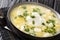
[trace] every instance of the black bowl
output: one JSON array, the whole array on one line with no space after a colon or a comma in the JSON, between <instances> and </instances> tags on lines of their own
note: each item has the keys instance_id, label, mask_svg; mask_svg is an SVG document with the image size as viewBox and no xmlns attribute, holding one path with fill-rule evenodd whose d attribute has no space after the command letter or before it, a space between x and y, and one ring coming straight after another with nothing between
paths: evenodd
<instances>
[{"instance_id":1,"label":"black bowl","mask_svg":"<svg viewBox=\"0 0 60 40\"><path fill-rule=\"evenodd\" d=\"M13 8L14 10L14 8L24 4L30 4L39 5L45 7L49 9L56 14L59 19L59 13L56 12L56 11L49 7L45 5L38 3L30 2L27 2L23 3L18 3L12 6L8 11L6 19L7 21L7 25L11 30L13 32L19 36L19 37L23 36L22 37L27 39L28 40L56 40L54 39L59 40L60 36L60 34L54 35L56 36L48 37L36 37L25 33L17 29L11 22L10 17L10 13Z\"/></svg>"}]
</instances>

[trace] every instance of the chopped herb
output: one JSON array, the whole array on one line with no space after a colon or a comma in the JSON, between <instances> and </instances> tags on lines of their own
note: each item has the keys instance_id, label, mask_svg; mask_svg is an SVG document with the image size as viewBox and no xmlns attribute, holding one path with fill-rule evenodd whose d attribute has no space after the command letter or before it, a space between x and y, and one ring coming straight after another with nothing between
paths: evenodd
<instances>
[{"instance_id":1,"label":"chopped herb","mask_svg":"<svg viewBox=\"0 0 60 40\"><path fill-rule=\"evenodd\" d=\"M18 15L18 17L24 17L22 15Z\"/></svg>"},{"instance_id":2,"label":"chopped herb","mask_svg":"<svg viewBox=\"0 0 60 40\"><path fill-rule=\"evenodd\" d=\"M37 12L37 10L33 9L33 12Z\"/></svg>"},{"instance_id":3,"label":"chopped herb","mask_svg":"<svg viewBox=\"0 0 60 40\"><path fill-rule=\"evenodd\" d=\"M53 17L56 17L54 14Z\"/></svg>"},{"instance_id":4,"label":"chopped herb","mask_svg":"<svg viewBox=\"0 0 60 40\"><path fill-rule=\"evenodd\" d=\"M35 16L31 16L31 18L35 18Z\"/></svg>"},{"instance_id":5,"label":"chopped herb","mask_svg":"<svg viewBox=\"0 0 60 40\"><path fill-rule=\"evenodd\" d=\"M15 19L17 18L16 16Z\"/></svg>"},{"instance_id":6,"label":"chopped herb","mask_svg":"<svg viewBox=\"0 0 60 40\"><path fill-rule=\"evenodd\" d=\"M24 17L21 15L19 15L14 18L16 19L18 17Z\"/></svg>"},{"instance_id":7,"label":"chopped herb","mask_svg":"<svg viewBox=\"0 0 60 40\"><path fill-rule=\"evenodd\" d=\"M45 25L43 22L42 25Z\"/></svg>"},{"instance_id":8,"label":"chopped herb","mask_svg":"<svg viewBox=\"0 0 60 40\"><path fill-rule=\"evenodd\" d=\"M55 21L54 20L50 20L45 22L49 24L50 23L54 24L53 25L54 28L55 26Z\"/></svg>"},{"instance_id":9,"label":"chopped herb","mask_svg":"<svg viewBox=\"0 0 60 40\"><path fill-rule=\"evenodd\" d=\"M23 14L25 17L28 15L26 10Z\"/></svg>"},{"instance_id":10,"label":"chopped herb","mask_svg":"<svg viewBox=\"0 0 60 40\"><path fill-rule=\"evenodd\" d=\"M53 20L48 20L54 24L56 22Z\"/></svg>"},{"instance_id":11,"label":"chopped herb","mask_svg":"<svg viewBox=\"0 0 60 40\"><path fill-rule=\"evenodd\" d=\"M40 15L41 16L42 16L41 12Z\"/></svg>"},{"instance_id":12,"label":"chopped herb","mask_svg":"<svg viewBox=\"0 0 60 40\"><path fill-rule=\"evenodd\" d=\"M54 27L55 27L54 23L53 26Z\"/></svg>"},{"instance_id":13,"label":"chopped herb","mask_svg":"<svg viewBox=\"0 0 60 40\"><path fill-rule=\"evenodd\" d=\"M40 9L39 8L35 8L34 7L33 12L40 12Z\"/></svg>"},{"instance_id":14,"label":"chopped herb","mask_svg":"<svg viewBox=\"0 0 60 40\"><path fill-rule=\"evenodd\" d=\"M27 32L29 32L29 29L27 28L24 30Z\"/></svg>"},{"instance_id":15,"label":"chopped herb","mask_svg":"<svg viewBox=\"0 0 60 40\"><path fill-rule=\"evenodd\" d=\"M56 33L56 30L53 28L47 28L43 31L54 34Z\"/></svg>"},{"instance_id":16,"label":"chopped herb","mask_svg":"<svg viewBox=\"0 0 60 40\"><path fill-rule=\"evenodd\" d=\"M31 29L34 29L36 27L31 27Z\"/></svg>"},{"instance_id":17,"label":"chopped herb","mask_svg":"<svg viewBox=\"0 0 60 40\"><path fill-rule=\"evenodd\" d=\"M49 22L47 21L45 22L49 24Z\"/></svg>"},{"instance_id":18,"label":"chopped herb","mask_svg":"<svg viewBox=\"0 0 60 40\"><path fill-rule=\"evenodd\" d=\"M32 24L35 24L35 21L32 21Z\"/></svg>"},{"instance_id":19,"label":"chopped herb","mask_svg":"<svg viewBox=\"0 0 60 40\"><path fill-rule=\"evenodd\" d=\"M53 23L54 25L55 21L53 20L48 20L50 21L46 21L46 23Z\"/></svg>"},{"instance_id":20,"label":"chopped herb","mask_svg":"<svg viewBox=\"0 0 60 40\"><path fill-rule=\"evenodd\" d=\"M22 6L23 9L26 9L26 6Z\"/></svg>"}]
</instances>

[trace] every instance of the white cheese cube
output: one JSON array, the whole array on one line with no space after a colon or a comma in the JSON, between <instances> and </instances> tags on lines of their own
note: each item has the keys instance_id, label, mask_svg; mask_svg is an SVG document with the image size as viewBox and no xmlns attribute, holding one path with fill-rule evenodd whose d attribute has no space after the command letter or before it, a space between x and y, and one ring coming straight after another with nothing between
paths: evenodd
<instances>
[{"instance_id":1,"label":"white cheese cube","mask_svg":"<svg viewBox=\"0 0 60 40\"><path fill-rule=\"evenodd\" d=\"M19 10L17 10L17 15L22 15L22 12Z\"/></svg>"},{"instance_id":2,"label":"white cheese cube","mask_svg":"<svg viewBox=\"0 0 60 40\"><path fill-rule=\"evenodd\" d=\"M50 23L49 22L48 27L53 27L53 25L54 24Z\"/></svg>"},{"instance_id":3,"label":"white cheese cube","mask_svg":"<svg viewBox=\"0 0 60 40\"><path fill-rule=\"evenodd\" d=\"M24 25L22 25L20 29L22 31L24 31Z\"/></svg>"},{"instance_id":4,"label":"white cheese cube","mask_svg":"<svg viewBox=\"0 0 60 40\"><path fill-rule=\"evenodd\" d=\"M49 33L44 33L43 37L48 37L53 35Z\"/></svg>"},{"instance_id":5,"label":"white cheese cube","mask_svg":"<svg viewBox=\"0 0 60 40\"><path fill-rule=\"evenodd\" d=\"M40 32L43 31L39 28L34 28L34 31L36 32Z\"/></svg>"}]
</instances>

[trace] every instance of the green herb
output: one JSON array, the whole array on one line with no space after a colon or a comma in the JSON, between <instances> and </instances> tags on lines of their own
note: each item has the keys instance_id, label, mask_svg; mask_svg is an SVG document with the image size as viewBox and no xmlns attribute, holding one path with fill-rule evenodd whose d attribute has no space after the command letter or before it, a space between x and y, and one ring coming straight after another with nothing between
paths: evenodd
<instances>
[{"instance_id":1,"label":"green herb","mask_svg":"<svg viewBox=\"0 0 60 40\"><path fill-rule=\"evenodd\" d=\"M55 21L53 20L48 20L50 21L46 21L46 23L53 23L54 25Z\"/></svg>"},{"instance_id":2,"label":"green herb","mask_svg":"<svg viewBox=\"0 0 60 40\"><path fill-rule=\"evenodd\" d=\"M56 17L54 14L53 17Z\"/></svg>"},{"instance_id":3,"label":"green herb","mask_svg":"<svg viewBox=\"0 0 60 40\"><path fill-rule=\"evenodd\" d=\"M14 18L16 19L18 17L24 17L21 15L19 15Z\"/></svg>"},{"instance_id":4,"label":"green herb","mask_svg":"<svg viewBox=\"0 0 60 40\"><path fill-rule=\"evenodd\" d=\"M53 20L48 20L54 24L56 22Z\"/></svg>"},{"instance_id":5,"label":"green herb","mask_svg":"<svg viewBox=\"0 0 60 40\"><path fill-rule=\"evenodd\" d=\"M35 9L33 9L33 12L37 12L37 10Z\"/></svg>"},{"instance_id":6,"label":"green herb","mask_svg":"<svg viewBox=\"0 0 60 40\"><path fill-rule=\"evenodd\" d=\"M18 17L24 17L22 15L18 15Z\"/></svg>"},{"instance_id":7,"label":"green herb","mask_svg":"<svg viewBox=\"0 0 60 40\"><path fill-rule=\"evenodd\" d=\"M55 24L53 24L53 27L55 27Z\"/></svg>"},{"instance_id":8,"label":"green herb","mask_svg":"<svg viewBox=\"0 0 60 40\"><path fill-rule=\"evenodd\" d=\"M15 19L17 18L16 16Z\"/></svg>"},{"instance_id":9,"label":"green herb","mask_svg":"<svg viewBox=\"0 0 60 40\"><path fill-rule=\"evenodd\" d=\"M27 28L24 30L27 32L29 32L29 29Z\"/></svg>"},{"instance_id":10,"label":"green herb","mask_svg":"<svg viewBox=\"0 0 60 40\"><path fill-rule=\"evenodd\" d=\"M49 24L51 22L47 21L45 22Z\"/></svg>"},{"instance_id":11,"label":"green herb","mask_svg":"<svg viewBox=\"0 0 60 40\"><path fill-rule=\"evenodd\" d=\"M40 15L41 16L42 16L41 12Z\"/></svg>"},{"instance_id":12,"label":"green herb","mask_svg":"<svg viewBox=\"0 0 60 40\"><path fill-rule=\"evenodd\" d=\"M53 25L54 28L55 26L55 21L54 20L50 20L45 22L49 24L50 23L54 24Z\"/></svg>"},{"instance_id":13,"label":"green herb","mask_svg":"<svg viewBox=\"0 0 60 40\"><path fill-rule=\"evenodd\" d=\"M35 21L32 21L32 24L35 24Z\"/></svg>"},{"instance_id":14,"label":"green herb","mask_svg":"<svg viewBox=\"0 0 60 40\"><path fill-rule=\"evenodd\" d=\"M42 25L45 25L43 22Z\"/></svg>"},{"instance_id":15,"label":"green herb","mask_svg":"<svg viewBox=\"0 0 60 40\"><path fill-rule=\"evenodd\" d=\"M40 9L39 8L35 8L34 7L33 12L40 12Z\"/></svg>"},{"instance_id":16,"label":"green herb","mask_svg":"<svg viewBox=\"0 0 60 40\"><path fill-rule=\"evenodd\" d=\"M35 18L35 16L31 16L31 18Z\"/></svg>"},{"instance_id":17,"label":"green herb","mask_svg":"<svg viewBox=\"0 0 60 40\"><path fill-rule=\"evenodd\" d=\"M22 6L23 9L26 9L26 6Z\"/></svg>"},{"instance_id":18,"label":"green herb","mask_svg":"<svg viewBox=\"0 0 60 40\"><path fill-rule=\"evenodd\" d=\"M53 20L49 20L53 25L54 28L55 26L55 21Z\"/></svg>"},{"instance_id":19,"label":"green herb","mask_svg":"<svg viewBox=\"0 0 60 40\"><path fill-rule=\"evenodd\" d=\"M34 29L36 27L31 27L31 29Z\"/></svg>"},{"instance_id":20,"label":"green herb","mask_svg":"<svg viewBox=\"0 0 60 40\"><path fill-rule=\"evenodd\" d=\"M47 28L43 31L54 34L56 33L56 30L53 28Z\"/></svg>"},{"instance_id":21,"label":"green herb","mask_svg":"<svg viewBox=\"0 0 60 40\"><path fill-rule=\"evenodd\" d=\"M26 10L23 14L25 17L29 14L27 12Z\"/></svg>"}]
</instances>

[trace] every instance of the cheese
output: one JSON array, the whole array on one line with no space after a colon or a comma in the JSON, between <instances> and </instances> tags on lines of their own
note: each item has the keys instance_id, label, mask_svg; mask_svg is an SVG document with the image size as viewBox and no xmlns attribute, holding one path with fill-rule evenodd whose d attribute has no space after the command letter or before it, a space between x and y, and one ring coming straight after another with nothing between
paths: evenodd
<instances>
[{"instance_id":1,"label":"cheese","mask_svg":"<svg viewBox=\"0 0 60 40\"><path fill-rule=\"evenodd\" d=\"M22 12L19 10L17 10L17 15L22 15Z\"/></svg>"},{"instance_id":2,"label":"cheese","mask_svg":"<svg viewBox=\"0 0 60 40\"><path fill-rule=\"evenodd\" d=\"M31 8L35 8L37 6L31 6Z\"/></svg>"},{"instance_id":3,"label":"cheese","mask_svg":"<svg viewBox=\"0 0 60 40\"><path fill-rule=\"evenodd\" d=\"M48 27L53 27L53 25L54 24L50 23L49 22Z\"/></svg>"},{"instance_id":4,"label":"cheese","mask_svg":"<svg viewBox=\"0 0 60 40\"><path fill-rule=\"evenodd\" d=\"M39 28L34 28L34 31L36 32L40 32L43 31Z\"/></svg>"},{"instance_id":5,"label":"cheese","mask_svg":"<svg viewBox=\"0 0 60 40\"><path fill-rule=\"evenodd\" d=\"M21 31L24 31L24 26L23 24L20 28Z\"/></svg>"},{"instance_id":6,"label":"cheese","mask_svg":"<svg viewBox=\"0 0 60 40\"><path fill-rule=\"evenodd\" d=\"M33 19L29 16L26 17L27 23L29 25L34 25L32 23Z\"/></svg>"},{"instance_id":7,"label":"cheese","mask_svg":"<svg viewBox=\"0 0 60 40\"><path fill-rule=\"evenodd\" d=\"M49 33L44 33L43 37L48 37L53 35Z\"/></svg>"}]
</instances>

